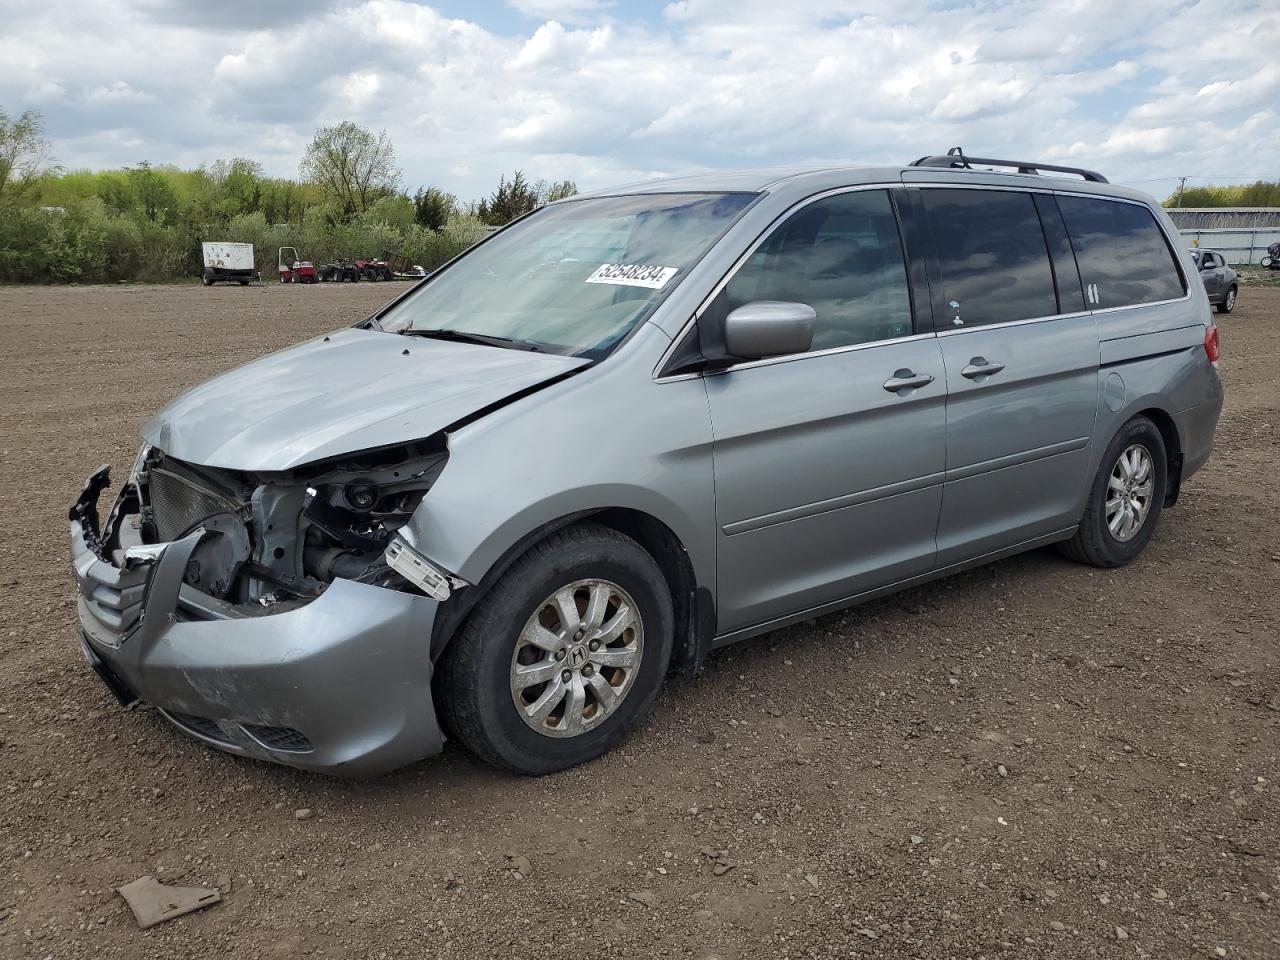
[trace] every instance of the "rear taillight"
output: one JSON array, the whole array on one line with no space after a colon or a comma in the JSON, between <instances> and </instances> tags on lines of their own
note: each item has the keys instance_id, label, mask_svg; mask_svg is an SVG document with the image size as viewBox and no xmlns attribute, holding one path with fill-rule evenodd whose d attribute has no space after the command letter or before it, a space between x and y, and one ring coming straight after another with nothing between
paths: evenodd
<instances>
[{"instance_id":1,"label":"rear taillight","mask_svg":"<svg viewBox=\"0 0 1280 960\"><path fill-rule=\"evenodd\" d=\"M1219 359L1220 354L1219 331L1215 324L1211 324L1206 328L1204 339L1204 349L1210 362L1216 365Z\"/></svg>"}]
</instances>

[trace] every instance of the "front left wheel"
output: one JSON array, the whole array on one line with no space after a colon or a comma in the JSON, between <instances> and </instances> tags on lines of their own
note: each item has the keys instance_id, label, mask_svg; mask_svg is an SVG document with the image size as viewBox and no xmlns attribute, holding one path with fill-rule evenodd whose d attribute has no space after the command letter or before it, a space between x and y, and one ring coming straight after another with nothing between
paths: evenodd
<instances>
[{"instance_id":1,"label":"front left wheel","mask_svg":"<svg viewBox=\"0 0 1280 960\"><path fill-rule=\"evenodd\" d=\"M547 774L594 759L618 744L650 708L666 673L674 637L672 601L665 577L653 557L631 538L604 526L584 525L557 532L516 561L483 597L445 653L437 671L436 692L446 727L479 757L500 768L527 775Z\"/></svg>"}]
</instances>

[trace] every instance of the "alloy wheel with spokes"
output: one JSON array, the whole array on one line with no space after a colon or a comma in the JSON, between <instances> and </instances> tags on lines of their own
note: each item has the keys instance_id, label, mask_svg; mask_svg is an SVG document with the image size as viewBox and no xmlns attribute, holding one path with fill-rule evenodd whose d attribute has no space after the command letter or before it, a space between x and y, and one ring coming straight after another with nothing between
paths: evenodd
<instances>
[{"instance_id":1,"label":"alloy wheel with spokes","mask_svg":"<svg viewBox=\"0 0 1280 960\"><path fill-rule=\"evenodd\" d=\"M1121 542L1128 542L1141 530L1150 511L1155 488L1154 464L1150 453L1142 444L1132 444L1123 451L1114 465L1109 478L1105 513L1108 530L1115 539Z\"/></svg>"},{"instance_id":2,"label":"alloy wheel with spokes","mask_svg":"<svg viewBox=\"0 0 1280 960\"><path fill-rule=\"evenodd\" d=\"M446 730L483 759L503 769L524 774L546 774L592 760L620 743L652 706L666 676L676 636L674 603L667 578L652 553L624 532L585 521L553 532L508 566L480 598L439 661L432 692Z\"/></svg>"},{"instance_id":3,"label":"alloy wheel with spokes","mask_svg":"<svg viewBox=\"0 0 1280 960\"><path fill-rule=\"evenodd\" d=\"M644 630L637 603L616 583L602 579L582 579L558 589L539 604L521 630L511 658L510 691L522 721L540 734L551 737L574 737L590 731L605 721L620 705L633 688L644 653Z\"/></svg>"}]
</instances>

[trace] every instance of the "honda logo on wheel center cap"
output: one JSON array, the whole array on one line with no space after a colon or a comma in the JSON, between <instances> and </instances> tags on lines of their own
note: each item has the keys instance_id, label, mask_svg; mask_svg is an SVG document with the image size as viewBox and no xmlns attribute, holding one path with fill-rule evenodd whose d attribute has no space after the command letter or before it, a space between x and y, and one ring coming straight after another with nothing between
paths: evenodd
<instances>
[{"instance_id":1,"label":"honda logo on wheel center cap","mask_svg":"<svg viewBox=\"0 0 1280 960\"><path fill-rule=\"evenodd\" d=\"M568 658L569 665L574 668L579 668L587 662L588 658L588 652L585 646L579 645L574 647L569 651Z\"/></svg>"}]
</instances>

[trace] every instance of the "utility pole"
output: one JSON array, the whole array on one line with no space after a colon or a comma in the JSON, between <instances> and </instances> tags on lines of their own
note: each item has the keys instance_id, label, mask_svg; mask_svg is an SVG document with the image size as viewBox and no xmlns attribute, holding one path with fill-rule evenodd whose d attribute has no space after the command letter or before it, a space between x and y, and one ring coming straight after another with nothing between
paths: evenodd
<instances>
[{"instance_id":1,"label":"utility pole","mask_svg":"<svg viewBox=\"0 0 1280 960\"><path fill-rule=\"evenodd\" d=\"M1175 207L1181 207L1185 185L1185 183L1188 178L1186 175L1178 178L1180 182L1175 205Z\"/></svg>"}]
</instances>

